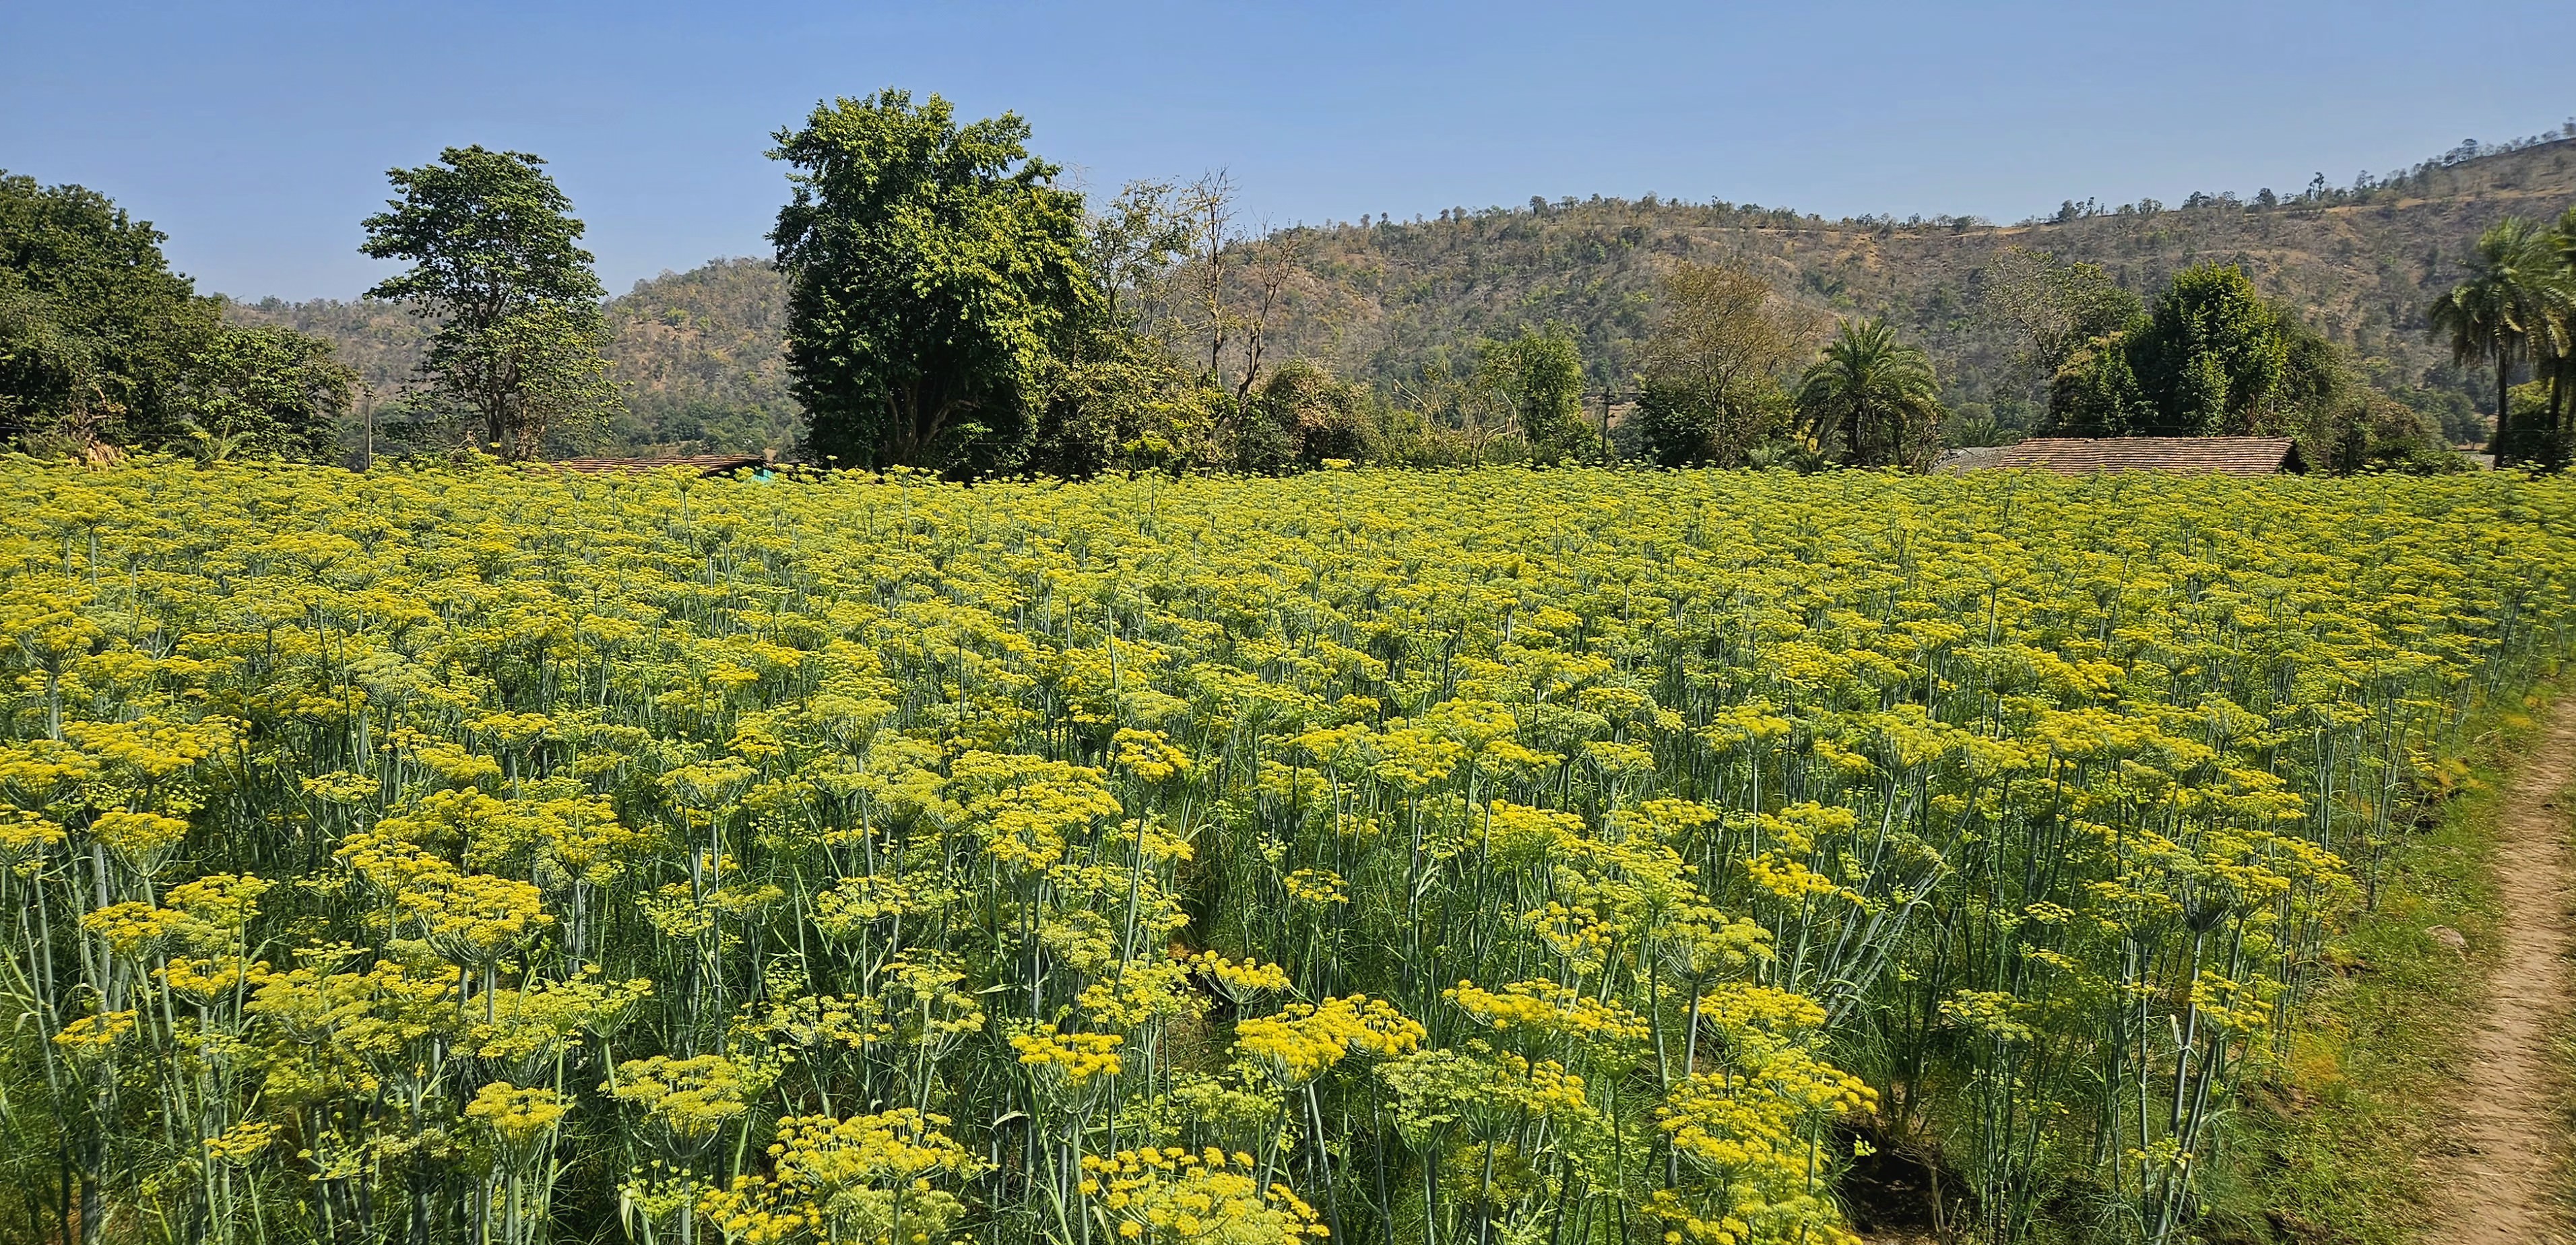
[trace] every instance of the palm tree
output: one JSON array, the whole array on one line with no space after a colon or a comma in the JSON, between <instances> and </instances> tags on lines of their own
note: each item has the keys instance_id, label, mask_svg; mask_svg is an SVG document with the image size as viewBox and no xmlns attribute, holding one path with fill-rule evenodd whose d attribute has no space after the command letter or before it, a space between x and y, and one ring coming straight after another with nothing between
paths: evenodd
<instances>
[{"instance_id":1,"label":"palm tree","mask_svg":"<svg viewBox=\"0 0 2576 1245\"><path fill-rule=\"evenodd\" d=\"M2464 279L2432 304L2427 313L2434 334L2447 334L2454 360L2465 365L2492 361L2496 369L2496 420L2489 449L2501 467L2508 459L2509 377L2513 362L2535 343L2535 335L2544 331L2546 288L2559 259L2542 230L2530 220L2508 216L2482 233L2470 257Z\"/></svg>"},{"instance_id":2,"label":"palm tree","mask_svg":"<svg viewBox=\"0 0 2576 1245\"><path fill-rule=\"evenodd\" d=\"M2548 410L2551 427L2564 433L2570 414L2567 389L2576 379L2576 206L2571 206L2559 217L2544 241L2556 261L2543 285L2544 327L2538 338L2539 372L2548 379Z\"/></svg>"},{"instance_id":3,"label":"palm tree","mask_svg":"<svg viewBox=\"0 0 2576 1245\"><path fill-rule=\"evenodd\" d=\"M1795 394L1797 411L1821 450L1830 453L1839 439L1847 462L1861 467L1923 466L1937 444L1934 433L1946 413L1939 402L1939 385L1930 361L1922 349L1901 342L1882 320L1843 320L1834 339L1802 376Z\"/></svg>"}]
</instances>

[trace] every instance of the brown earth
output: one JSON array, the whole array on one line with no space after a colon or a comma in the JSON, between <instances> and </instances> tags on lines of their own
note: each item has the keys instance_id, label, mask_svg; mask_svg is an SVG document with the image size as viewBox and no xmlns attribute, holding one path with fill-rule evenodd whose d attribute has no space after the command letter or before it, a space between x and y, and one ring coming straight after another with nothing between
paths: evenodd
<instances>
[{"instance_id":1,"label":"brown earth","mask_svg":"<svg viewBox=\"0 0 2576 1245\"><path fill-rule=\"evenodd\" d=\"M2572 781L2576 781L2576 699L2556 704L2542 734L2514 774L2499 824L2494 863L2501 909L2494 946L2471 949L2490 981L2486 1000L2466 1043L2467 1066L2458 1094L2447 1110L2437 1154L2425 1156L2435 1201L2424 1239L2442 1245L2565 1245L2576 1240L2564 1198L2569 1142L2562 1077L2553 1046L2570 1010L2571 900L2576 900L2576 869L2569 861Z\"/></svg>"}]
</instances>

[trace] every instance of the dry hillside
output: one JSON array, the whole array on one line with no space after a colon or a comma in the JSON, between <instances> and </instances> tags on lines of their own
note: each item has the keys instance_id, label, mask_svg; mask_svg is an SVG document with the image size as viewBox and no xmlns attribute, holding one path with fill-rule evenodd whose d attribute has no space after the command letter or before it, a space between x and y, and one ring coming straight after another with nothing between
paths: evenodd
<instances>
[{"instance_id":1,"label":"dry hillside","mask_svg":"<svg viewBox=\"0 0 2576 1245\"><path fill-rule=\"evenodd\" d=\"M1674 263L1732 259L1758 266L1794 297L1830 312L1885 315L1935 354L1955 403L1990 402L2007 418L2033 394L2032 378L2015 371L2009 334L1980 312L1981 275L2002 250L2022 245L2102 266L2129 288L2148 295L2175 269L2208 260L2241 264L2265 290L2353 351L2377 383L2394 391L2461 384L2424 327L2423 306L2457 274L2457 259L2480 230L2504 215L2553 216L2576 201L2576 138L2429 162L2398 182L2262 207L2222 198L2187 207L2074 208L2048 223L1829 221L1783 209L1609 199L1442 213L1439 219L1300 229L1281 235L1302 253L1271 357L1311 356L1344 373L1388 384L1485 337L1559 320L1582 339L1595 386L1620 386L1649 317L1656 276ZM784 290L764 261L737 258L645 281L607 304L617 333L610 357L630 390L634 419L620 434L628 442L728 449L789 445L796 419L779 356ZM232 306L239 318L285 323L329 337L380 390L400 385L419 356L419 324L393 308L361 303L270 301Z\"/></svg>"}]
</instances>

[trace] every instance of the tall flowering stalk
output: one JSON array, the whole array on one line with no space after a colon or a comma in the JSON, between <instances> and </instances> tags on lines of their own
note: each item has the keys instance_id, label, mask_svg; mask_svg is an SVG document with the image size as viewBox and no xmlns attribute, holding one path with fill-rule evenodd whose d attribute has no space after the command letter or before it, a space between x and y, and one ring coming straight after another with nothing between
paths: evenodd
<instances>
[{"instance_id":1,"label":"tall flowering stalk","mask_svg":"<svg viewBox=\"0 0 2576 1245\"><path fill-rule=\"evenodd\" d=\"M2514 707L2568 652L2576 484L2508 478L2244 481L1482 472L956 487L914 476L802 481L134 466L74 476L0 462L0 1019L0 1220L12 1238L523 1245L616 1229L637 1242L1351 1241L1426 1244L1840 1241L1844 1165L1870 1145L1912 1149L1964 1180L1963 1229L2011 1242L2078 1186L2138 1242L2189 1234L2230 1106L2294 1031L2322 942L2373 892L2378 860L2463 773L2456 734L2473 711Z\"/></svg>"}]
</instances>

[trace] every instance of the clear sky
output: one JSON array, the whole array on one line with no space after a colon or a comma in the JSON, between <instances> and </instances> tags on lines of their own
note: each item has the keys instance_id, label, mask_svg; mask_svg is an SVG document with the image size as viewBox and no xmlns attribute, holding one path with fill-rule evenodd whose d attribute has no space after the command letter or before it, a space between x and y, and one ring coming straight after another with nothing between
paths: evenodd
<instances>
[{"instance_id":1,"label":"clear sky","mask_svg":"<svg viewBox=\"0 0 2576 1245\"><path fill-rule=\"evenodd\" d=\"M1092 188L1229 167L1252 217L1283 225L1597 194L1717 198L1840 215L1973 213L2004 221L2052 211L2063 198L2179 200L2192 190L2300 189L2319 171L2338 184L2434 156L2466 137L2495 141L2556 127L2576 112L2576 4L2569 0L2042 3L1430 4L731 3L259 4L0 1L0 170L100 189L168 232L172 261L207 289L247 297L352 297L381 272L356 252L360 220L385 198L384 169L430 161L442 145L480 143L540 153L578 206L609 289L723 255L756 254L785 187L767 137L826 98L895 86L947 95L969 116L1016 109L1035 126L1034 148Z\"/></svg>"}]
</instances>

